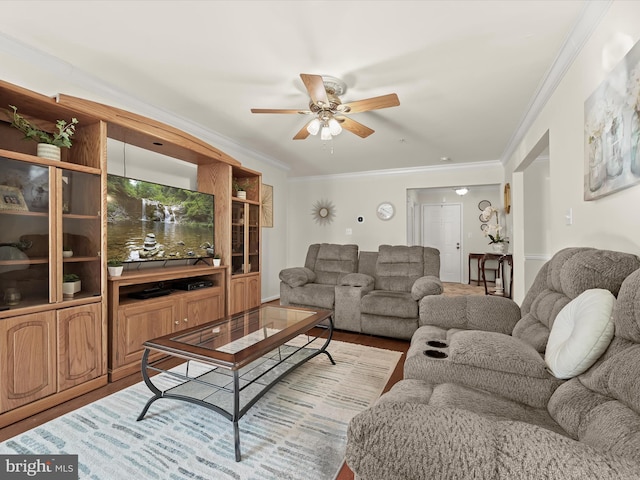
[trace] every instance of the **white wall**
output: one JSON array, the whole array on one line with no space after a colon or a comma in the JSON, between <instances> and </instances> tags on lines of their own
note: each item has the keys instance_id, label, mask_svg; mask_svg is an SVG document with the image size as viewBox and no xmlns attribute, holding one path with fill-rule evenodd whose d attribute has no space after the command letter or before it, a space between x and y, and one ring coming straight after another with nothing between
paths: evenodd
<instances>
[{"instance_id":1,"label":"white wall","mask_svg":"<svg viewBox=\"0 0 640 480\"><path fill-rule=\"evenodd\" d=\"M506 164L506 181L512 181L519 188L523 185L522 178L512 173L519 169L529 153L548 132L549 139L550 179L549 189L550 215L544 219L544 226L549 232L549 249L551 253L568 246L587 246L624 251L636 254L640 253L640 224L635 209L640 200L640 187L636 186L587 203L583 198L584 152L584 102L606 78L609 70L603 67L603 55L620 35L628 35L634 45L640 38L640 2L614 1L593 34L589 38L551 97ZM516 231L514 248L516 269L524 269L524 236ZM514 202L515 217L527 215L522 202ZM516 302L524 297L524 285L514 285ZM573 212L573 225L565 225L565 214L570 207ZM523 198L520 191L516 197Z\"/></svg>"},{"instance_id":2,"label":"white wall","mask_svg":"<svg viewBox=\"0 0 640 480\"><path fill-rule=\"evenodd\" d=\"M503 176L503 168L499 162L489 162L473 166L455 166L427 168L419 170L390 170L386 172L373 172L357 175L345 175L296 179L290 179L289 190L287 243L287 266L301 266L304 262L308 246L313 243L324 243L357 244L361 250L376 251L380 244L407 245L407 219L406 206L408 189L444 187L484 185L500 183ZM324 226L313 221L312 207L320 199L330 200L336 208L336 215L332 223ZM379 220L376 215L376 208L382 201L391 201L397 211L390 221ZM365 218L364 224L356 221L358 215ZM351 236L346 233L347 229L351 229Z\"/></svg>"}]
</instances>

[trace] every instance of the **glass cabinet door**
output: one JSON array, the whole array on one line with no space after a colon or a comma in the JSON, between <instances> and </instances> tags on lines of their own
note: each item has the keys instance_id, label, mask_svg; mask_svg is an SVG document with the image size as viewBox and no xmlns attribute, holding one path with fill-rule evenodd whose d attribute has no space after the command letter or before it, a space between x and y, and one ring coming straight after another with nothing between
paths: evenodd
<instances>
[{"instance_id":1,"label":"glass cabinet door","mask_svg":"<svg viewBox=\"0 0 640 480\"><path fill-rule=\"evenodd\" d=\"M245 228L245 210L243 202L233 201L232 204L231 246L232 250L231 267L231 271L232 275L245 273L244 267L245 243L245 236L244 232Z\"/></svg>"},{"instance_id":2,"label":"glass cabinet door","mask_svg":"<svg viewBox=\"0 0 640 480\"><path fill-rule=\"evenodd\" d=\"M62 197L60 201L60 207L62 211L62 229L59 247L61 250L63 283L80 280L80 284L70 285L63 285L63 299L75 298L100 294L101 290L101 225L100 196L95 193L101 189L100 176L71 170L60 170L60 178Z\"/></svg>"},{"instance_id":3,"label":"glass cabinet door","mask_svg":"<svg viewBox=\"0 0 640 480\"><path fill-rule=\"evenodd\" d=\"M0 157L0 307L13 309L53 302L50 285L51 278L50 231L49 212L54 206L50 205L50 192L56 169L36 164Z\"/></svg>"},{"instance_id":4,"label":"glass cabinet door","mask_svg":"<svg viewBox=\"0 0 640 480\"><path fill-rule=\"evenodd\" d=\"M259 239L260 231L260 206L258 205L249 204L248 207L249 211L248 236L248 253L249 259L247 273L252 272L259 272L260 268L260 237Z\"/></svg>"}]
</instances>

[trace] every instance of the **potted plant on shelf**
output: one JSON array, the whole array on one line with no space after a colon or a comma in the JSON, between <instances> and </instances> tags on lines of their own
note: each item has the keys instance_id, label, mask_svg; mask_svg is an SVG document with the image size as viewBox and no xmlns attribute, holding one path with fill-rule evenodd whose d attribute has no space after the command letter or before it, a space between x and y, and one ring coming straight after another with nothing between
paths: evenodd
<instances>
[{"instance_id":1,"label":"potted plant on shelf","mask_svg":"<svg viewBox=\"0 0 640 480\"><path fill-rule=\"evenodd\" d=\"M63 256L64 258L68 258L73 256L73 250L68 246L63 246Z\"/></svg>"},{"instance_id":2,"label":"potted plant on shelf","mask_svg":"<svg viewBox=\"0 0 640 480\"><path fill-rule=\"evenodd\" d=\"M213 266L217 266L216 267L221 265L221 255L216 253L213 258Z\"/></svg>"},{"instance_id":3,"label":"potted plant on shelf","mask_svg":"<svg viewBox=\"0 0 640 480\"><path fill-rule=\"evenodd\" d=\"M69 123L63 120L56 120L55 132L48 132L42 129L21 115L17 113L17 107L12 105L8 105L14 112L6 111L11 121L11 126L19 130L25 135L25 139L30 139L38 142L37 152L37 156L54 160L60 160L60 147L70 148L72 144L71 138L75 132L75 125L79 122L74 116Z\"/></svg>"},{"instance_id":4,"label":"potted plant on shelf","mask_svg":"<svg viewBox=\"0 0 640 480\"><path fill-rule=\"evenodd\" d=\"M80 277L76 274L70 273L72 274L63 274L63 282L62 286L63 290L63 297L73 297L75 293L80 292L81 288L81 282Z\"/></svg>"},{"instance_id":5,"label":"potted plant on shelf","mask_svg":"<svg viewBox=\"0 0 640 480\"><path fill-rule=\"evenodd\" d=\"M117 259L112 259L107 261L108 272L110 276L119 276L122 274L123 268L123 262Z\"/></svg>"},{"instance_id":6,"label":"potted plant on shelf","mask_svg":"<svg viewBox=\"0 0 640 480\"><path fill-rule=\"evenodd\" d=\"M246 199L246 190L250 184L249 179L241 179L233 178L233 189L236 193L237 198Z\"/></svg>"}]
</instances>

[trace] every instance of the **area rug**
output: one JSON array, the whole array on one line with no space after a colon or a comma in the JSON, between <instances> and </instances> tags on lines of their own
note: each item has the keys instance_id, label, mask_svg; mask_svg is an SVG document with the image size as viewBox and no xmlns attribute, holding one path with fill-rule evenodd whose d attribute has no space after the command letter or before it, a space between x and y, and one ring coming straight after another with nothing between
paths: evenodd
<instances>
[{"instance_id":1,"label":"area rug","mask_svg":"<svg viewBox=\"0 0 640 480\"><path fill-rule=\"evenodd\" d=\"M353 416L373 403L380 395L402 355L398 352L335 341L328 348L337 365L331 365L326 355L316 356L285 377L252 407L239 422L242 462L234 462L233 424L215 412L194 404L168 399L158 399L141 422L135 421L151 394L147 386L141 382L1 443L0 454L78 454L80 479L103 480L148 480L289 479L330 480L336 477L343 463L348 422ZM174 385L177 381L168 374L162 374L153 381L162 388Z\"/></svg>"}]
</instances>

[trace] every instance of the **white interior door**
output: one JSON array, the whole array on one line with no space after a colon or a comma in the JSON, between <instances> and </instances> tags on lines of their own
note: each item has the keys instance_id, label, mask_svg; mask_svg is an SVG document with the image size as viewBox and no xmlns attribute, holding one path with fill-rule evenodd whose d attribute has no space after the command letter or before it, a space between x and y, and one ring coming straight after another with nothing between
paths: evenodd
<instances>
[{"instance_id":1,"label":"white interior door","mask_svg":"<svg viewBox=\"0 0 640 480\"><path fill-rule=\"evenodd\" d=\"M422 245L437 248L440 252L440 280L447 282L461 283L462 275L461 217L461 204L444 204L442 205L422 205Z\"/></svg>"}]
</instances>

